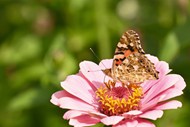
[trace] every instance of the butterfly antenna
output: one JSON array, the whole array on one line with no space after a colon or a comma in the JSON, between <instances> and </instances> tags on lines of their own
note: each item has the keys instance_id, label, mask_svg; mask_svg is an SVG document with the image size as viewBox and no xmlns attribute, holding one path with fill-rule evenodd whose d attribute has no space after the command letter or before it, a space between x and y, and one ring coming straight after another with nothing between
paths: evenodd
<instances>
[{"instance_id":1,"label":"butterfly antenna","mask_svg":"<svg viewBox=\"0 0 190 127\"><path fill-rule=\"evenodd\" d=\"M91 51L94 55L105 68L107 67L102 63L100 59L95 53L91 47L90 49Z\"/></svg>"},{"instance_id":2,"label":"butterfly antenna","mask_svg":"<svg viewBox=\"0 0 190 127\"><path fill-rule=\"evenodd\" d=\"M106 70L106 66L102 63L100 59L95 53L91 47L90 49L91 51L94 55L105 68ZM105 83L106 74L104 77L104 81Z\"/></svg>"}]
</instances>

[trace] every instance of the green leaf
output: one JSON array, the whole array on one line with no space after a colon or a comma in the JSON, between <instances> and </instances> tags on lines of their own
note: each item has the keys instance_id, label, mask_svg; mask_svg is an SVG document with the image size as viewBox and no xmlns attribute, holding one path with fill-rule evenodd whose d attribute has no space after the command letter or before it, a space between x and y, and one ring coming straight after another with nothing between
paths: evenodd
<instances>
[{"instance_id":1,"label":"green leaf","mask_svg":"<svg viewBox=\"0 0 190 127\"><path fill-rule=\"evenodd\" d=\"M25 62L26 62L31 59L37 58L41 52L40 43L41 45L39 38L35 36L31 35L14 35L16 36L15 38L10 41L12 41L12 45L11 46L8 42L3 45L0 48L1 63L6 64L19 64Z\"/></svg>"},{"instance_id":2,"label":"green leaf","mask_svg":"<svg viewBox=\"0 0 190 127\"><path fill-rule=\"evenodd\" d=\"M97 124L90 127L104 127L104 124L100 123Z\"/></svg>"},{"instance_id":3,"label":"green leaf","mask_svg":"<svg viewBox=\"0 0 190 127\"><path fill-rule=\"evenodd\" d=\"M14 97L10 102L8 106L8 109L11 110L21 110L29 108L32 106L33 106L37 103L35 103L36 98L38 98L40 91L41 90L34 89L30 89L26 91L22 93L21 93L17 96Z\"/></svg>"},{"instance_id":4,"label":"green leaf","mask_svg":"<svg viewBox=\"0 0 190 127\"><path fill-rule=\"evenodd\" d=\"M41 79L45 74L46 76L47 70L43 64L37 63L33 63L27 66L24 66L20 69L19 69L12 74L10 78L11 79L10 82L12 85L13 86L16 88L18 88L22 86L25 86L31 84L28 82L34 81L32 80L37 80Z\"/></svg>"},{"instance_id":5,"label":"green leaf","mask_svg":"<svg viewBox=\"0 0 190 127\"><path fill-rule=\"evenodd\" d=\"M175 33L174 32L170 32L172 33L169 33L164 42L163 47L162 47L160 52L159 57L161 60L164 60L168 62L171 62L177 54L179 50L179 43Z\"/></svg>"}]
</instances>

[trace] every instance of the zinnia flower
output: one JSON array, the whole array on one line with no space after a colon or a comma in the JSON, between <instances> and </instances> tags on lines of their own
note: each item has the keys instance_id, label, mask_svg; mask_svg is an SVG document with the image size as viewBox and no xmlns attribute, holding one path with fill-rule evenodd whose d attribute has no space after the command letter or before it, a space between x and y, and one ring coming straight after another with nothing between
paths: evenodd
<instances>
[{"instance_id":1,"label":"zinnia flower","mask_svg":"<svg viewBox=\"0 0 190 127\"><path fill-rule=\"evenodd\" d=\"M159 73L159 80L149 80L139 85L132 84L126 87L118 83L113 82L112 79L105 75L100 69L111 68L112 64L112 59L106 60L102 60L99 65L89 61L84 61L80 63L80 70L78 74L68 76L65 81L61 82L61 86L62 86L64 90L59 91L53 94L51 100L52 103L64 109L70 109L64 114L63 118L69 120L69 124L76 127L87 126L91 126L96 124L100 122L106 125L111 125L114 127L152 127L156 126L147 119L155 120L163 115L163 110L170 109L175 109L182 106L182 103L176 100L171 100L171 98L177 97L183 93L182 91L186 85L183 78L177 74L167 74L171 71L167 63L163 61L159 61L156 57L148 55L147 56L155 65L156 69Z\"/></svg>"}]
</instances>

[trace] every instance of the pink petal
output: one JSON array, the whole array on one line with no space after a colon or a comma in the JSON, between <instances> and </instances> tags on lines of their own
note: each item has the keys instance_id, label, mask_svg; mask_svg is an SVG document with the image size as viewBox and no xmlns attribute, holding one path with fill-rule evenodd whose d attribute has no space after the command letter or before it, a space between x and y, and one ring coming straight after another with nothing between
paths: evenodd
<instances>
[{"instance_id":1,"label":"pink petal","mask_svg":"<svg viewBox=\"0 0 190 127\"><path fill-rule=\"evenodd\" d=\"M70 119L69 124L75 127L76 127L91 126L96 124L101 121L97 118L87 115L83 115L81 116L80 116Z\"/></svg>"},{"instance_id":2,"label":"pink petal","mask_svg":"<svg viewBox=\"0 0 190 127\"><path fill-rule=\"evenodd\" d=\"M183 92L182 91L177 89L173 87L171 88L170 88L163 92L158 95L147 103L143 105L142 109L141 110L143 111L153 107L154 106L158 103L172 98L175 97L176 97L182 94Z\"/></svg>"},{"instance_id":3,"label":"pink petal","mask_svg":"<svg viewBox=\"0 0 190 127\"><path fill-rule=\"evenodd\" d=\"M146 56L149 60L155 64L157 64L159 62L158 58L152 55L148 54L146 54Z\"/></svg>"},{"instance_id":4,"label":"pink petal","mask_svg":"<svg viewBox=\"0 0 190 127\"><path fill-rule=\"evenodd\" d=\"M148 80L141 84L141 85L143 88L143 92L145 93L153 86L157 83L159 82L159 78L158 80Z\"/></svg>"},{"instance_id":5,"label":"pink petal","mask_svg":"<svg viewBox=\"0 0 190 127\"><path fill-rule=\"evenodd\" d=\"M117 124L112 127L136 127L138 123L138 122L139 121L135 120L126 119Z\"/></svg>"},{"instance_id":6,"label":"pink petal","mask_svg":"<svg viewBox=\"0 0 190 127\"><path fill-rule=\"evenodd\" d=\"M66 114L65 119L69 119L69 115L68 113L74 113L76 114L71 114L70 118L71 117L74 117L74 115L81 115L78 113L85 114L89 114L90 111L90 114L94 114L96 117L100 117L102 118L107 116L103 114L96 110L96 107L90 105L77 98L65 91L60 91L54 94L53 95L53 99L52 97L51 102L55 104L56 105L60 106L62 108L67 109L71 109L73 110L69 110ZM65 96L62 96L63 95ZM57 103L54 103L55 102Z\"/></svg>"},{"instance_id":7,"label":"pink petal","mask_svg":"<svg viewBox=\"0 0 190 127\"><path fill-rule=\"evenodd\" d=\"M159 103L160 98L158 97L159 98L155 98L149 101L148 103L144 104L143 105L141 109L141 111L145 111L149 109L152 109L156 104L157 106L158 101Z\"/></svg>"},{"instance_id":8,"label":"pink petal","mask_svg":"<svg viewBox=\"0 0 190 127\"><path fill-rule=\"evenodd\" d=\"M159 78L161 75L161 77L166 74L170 72L171 70L169 68L169 64L164 61L159 61L157 57L149 55L150 54L146 54L146 56L147 56L150 61L151 59L151 63L152 61L155 65L157 71L159 71L160 75L159 73Z\"/></svg>"},{"instance_id":9,"label":"pink petal","mask_svg":"<svg viewBox=\"0 0 190 127\"><path fill-rule=\"evenodd\" d=\"M83 115L90 115L100 119L106 117L107 117L107 116L98 112L90 111L92 112L84 111L74 110L70 110L66 112L63 117L65 119L69 119L77 117Z\"/></svg>"},{"instance_id":10,"label":"pink petal","mask_svg":"<svg viewBox=\"0 0 190 127\"><path fill-rule=\"evenodd\" d=\"M163 102L154 107L155 110L163 110L172 109L176 109L180 107L182 107L182 103L176 100L174 100L167 102Z\"/></svg>"},{"instance_id":11,"label":"pink petal","mask_svg":"<svg viewBox=\"0 0 190 127\"><path fill-rule=\"evenodd\" d=\"M178 81L178 77L179 76L175 75L169 74L171 75L168 75L162 78L162 80L152 86L147 92L142 100L142 103L145 104L160 93L165 90L174 85L176 85L174 84Z\"/></svg>"},{"instance_id":12,"label":"pink petal","mask_svg":"<svg viewBox=\"0 0 190 127\"><path fill-rule=\"evenodd\" d=\"M147 95L145 92L145 98L142 99L142 101L143 105L142 110L147 110L147 109L152 107L158 103L159 102L164 101L177 96L181 95L183 92L180 90L184 89L185 85L186 85L182 77L178 75L174 74L169 74L171 75L165 76L165 80L163 80L156 84L150 89L147 91ZM160 87L156 87L160 85L162 87L158 88ZM166 90L161 92L159 91L164 90L164 89ZM171 81L170 83L166 83L170 81ZM164 82L163 83L163 84L160 83ZM172 79L173 77L173 81ZM171 88L168 88L169 87Z\"/></svg>"},{"instance_id":13,"label":"pink petal","mask_svg":"<svg viewBox=\"0 0 190 127\"><path fill-rule=\"evenodd\" d=\"M165 61L160 61L160 62L156 64L156 70L159 71L159 78L160 78L165 75L169 73L171 70L170 68L169 70L169 66L168 63L164 62Z\"/></svg>"},{"instance_id":14,"label":"pink petal","mask_svg":"<svg viewBox=\"0 0 190 127\"><path fill-rule=\"evenodd\" d=\"M68 111L64 114L63 118L68 120L75 117L83 115L87 115L88 113L82 111L74 110L70 110Z\"/></svg>"},{"instance_id":15,"label":"pink petal","mask_svg":"<svg viewBox=\"0 0 190 127\"><path fill-rule=\"evenodd\" d=\"M51 102L55 105L62 107L61 106L61 104L60 100L64 98L70 98L71 100L74 99L79 99L77 100L84 102L71 94L64 90L61 91L59 91L53 94L50 101Z\"/></svg>"},{"instance_id":16,"label":"pink petal","mask_svg":"<svg viewBox=\"0 0 190 127\"><path fill-rule=\"evenodd\" d=\"M178 78L178 80L175 84L175 85L165 91L159 94L162 94L157 96L160 96L160 101L164 101L174 97L176 97L184 93L181 91L184 89L186 85L184 80L180 75L176 75Z\"/></svg>"},{"instance_id":17,"label":"pink petal","mask_svg":"<svg viewBox=\"0 0 190 127\"><path fill-rule=\"evenodd\" d=\"M153 120L156 120L157 118L161 118L163 114L163 111L161 110L150 110L152 111L148 111L138 116L141 118L145 118Z\"/></svg>"},{"instance_id":18,"label":"pink petal","mask_svg":"<svg viewBox=\"0 0 190 127\"><path fill-rule=\"evenodd\" d=\"M155 127L155 125L149 121L148 121L144 119L138 119L138 125L135 127Z\"/></svg>"},{"instance_id":19,"label":"pink petal","mask_svg":"<svg viewBox=\"0 0 190 127\"><path fill-rule=\"evenodd\" d=\"M183 78L183 77L180 76L180 75L176 75L178 76L178 80L175 85L177 88L177 89L182 90L186 87L186 84Z\"/></svg>"},{"instance_id":20,"label":"pink petal","mask_svg":"<svg viewBox=\"0 0 190 127\"><path fill-rule=\"evenodd\" d=\"M90 115L100 119L101 118L108 117L105 115L97 112L91 111L90 113L87 111L72 110L71 110L70 110L66 112L63 117L65 119L69 119L83 115Z\"/></svg>"},{"instance_id":21,"label":"pink petal","mask_svg":"<svg viewBox=\"0 0 190 127\"><path fill-rule=\"evenodd\" d=\"M53 94L50 101L52 103L55 105L60 106L59 101L60 97L61 99L65 94L64 90L60 91L59 91Z\"/></svg>"},{"instance_id":22,"label":"pink petal","mask_svg":"<svg viewBox=\"0 0 190 127\"><path fill-rule=\"evenodd\" d=\"M63 90L58 92L57 92L52 95L52 97L51 102L56 105L62 107L60 108L72 109L74 110L68 110L70 111L83 112L83 114L85 113L90 114L88 113L90 110L90 113L100 117L105 117L107 116L103 114L96 110L97 105L94 105L92 106L88 104L74 96L67 92L68 91ZM66 102L67 101L69 102ZM55 102L57 103L54 103Z\"/></svg>"},{"instance_id":23,"label":"pink petal","mask_svg":"<svg viewBox=\"0 0 190 127\"><path fill-rule=\"evenodd\" d=\"M146 90L150 90L148 89L150 88L155 84L158 82L160 82L163 77L164 76L171 71L169 68L169 67L168 63L167 63L163 61L158 61L158 59L153 57L152 55L150 60L153 61L151 60L152 58L154 62L156 67L156 70L159 71L159 79L157 80L150 80L146 81L142 84L144 93L148 91ZM150 57L149 55L148 59Z\"/></svg>"},{"instance_id":24,"label":"pink petal","mask_svg":"<svg viewBox=\"0 0 190 127\"><path fill-rule=\"evenodd\" d=\"M53 94L52 97L50 101L54 104L63 108L64 108L62 104L65 98L68 99L70 100L68 101L74 101L75 103L76 100L82 103L89 105L89 104L86 103L80 99L76 97L64 90L60 91L59 91Z\"/></svg>"},{"instance_id":25,"label":"pink petal","mask_svg":"<svg viewBox=\"0 0 190 127\"><path fill-rule=\"evenodd\" d=\"M106 125L114 125L120 122L120 121L124 119L124 117L120 116L112 116L108 117L101 119L101 122L105 124Z\"/></svg>"},{"instance_id":26,"label":"pink petal","mask_svg":"<svg viewBox=\"0 0 190 127\"><path fill-rule=\"evenodd\" d=\"M88 61L84 61L82 62L81 62L79 66L80 66L80 70L85 77L93 84L94 84L95 87L98 88L103 84L105 75L101 70L101 68L96 64L92 62Z\"/></svg>"},{"instance_id":27,"label":"pink petal","mask_svg":"<svg viewBox=\"0 0 190 127\"><path fill-rule=\"evenodd\" d=\"M154 99L159 98L158 102L164 101L170 99L181 95L182 94L184 93L180 90L175 88L176 87L172 87L170 88L156 96Z\"/></svg>"},{"instance_id":28,"label":"pink petal","mask_svg":"<svg viewBox=\"0 0 190 127\"><path fill-rule=\"evenodd\" d=\"M113 59L105 59L101 61L100 61L99 65L101 69L107 69L112 68Z\"/></svg>"},{"instance_id":29,"label":"pink petal","mask_svg":"<svg viewBox=\"0 0 190 127\"><path fill-rule=\"evenodd\" d=\"M88 104L81 100L77 98L64 97L60 99L59 102L61 108L67 109L71 109L83 111L95 111L95 107L93 107L93 106Z\"/></svg>"},{"instance_id":30,"label":"pink petal","mask_svg":"<svg viewBox=\"0 0 190 127\"><path fill-rule=\"evenodd\" d=\"M94 91L98 90L97 89L93 83L92 85L92 81L91 83L87 78L87 76L86 78L80 70L78 74L75 75L77 75L86 80L86 81L92 89Z\"/></svg>"},{"instance_id":31,"label":"pink petal","mask_svg":"<svg viewBox=\"0 0 190 127\"><path fill-rule=\"evenodd\" d=\"M138 110L137 110L134 110L127 112L121 115L126 117L128 117L126 116L132 115L132 116L141 114L143 112Z\"/></svg>"},{"instance_id":32,"label":"pink petal","mask_svg":"<svg viewBox=\"0 0 190 127\"><path fill-rule=\"evenodd\" d=\"M68 76L66 80L62 82L61 81L61 85L66 91L75 96L90 104L94 103L95 102L94 98L95 100L95 94L93 90L90 86L88 82L86 80L79 76L75 75L70 75L72 76Z\"/></svg>"}]
</instances>

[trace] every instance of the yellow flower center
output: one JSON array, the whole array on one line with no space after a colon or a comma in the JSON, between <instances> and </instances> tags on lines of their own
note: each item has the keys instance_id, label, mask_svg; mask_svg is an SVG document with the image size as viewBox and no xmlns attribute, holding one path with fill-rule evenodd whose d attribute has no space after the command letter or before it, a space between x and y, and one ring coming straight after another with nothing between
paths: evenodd
<instances>
[{"instance_id":1,"label":"yellow flower center","mask_svg":"<svg viewBox=\"0 0 190 127\"><path fill-rule=\"evenodd\" d=\"M132 110L139 110L141 105L140 103L141 99L143 96L143 91L141 85L131 84L127 86L115 86L115 82L109 81L107 81L109 82L104 84L107 86L103 86L97 89L96 94L99 104L99 111L109 116L115 115L119 115Z\"/></svg>"}]
</instances>

